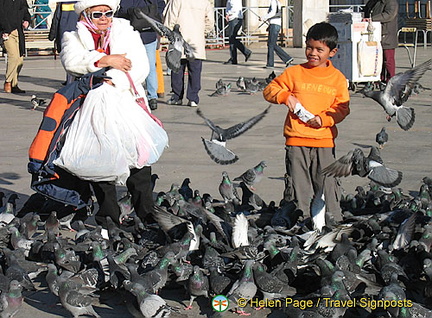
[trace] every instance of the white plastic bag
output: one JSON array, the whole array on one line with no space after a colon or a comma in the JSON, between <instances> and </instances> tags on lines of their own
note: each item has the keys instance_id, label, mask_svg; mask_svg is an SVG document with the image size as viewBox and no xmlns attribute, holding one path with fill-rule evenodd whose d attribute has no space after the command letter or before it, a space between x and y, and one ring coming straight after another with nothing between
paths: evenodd
<instances>
[{"instance_id":1,"label":"white plastic bag","mask_svg":"<svg viewBox=\"0 0 432 318\"><path fill-rule=\"evenodd\" d=\"M108 84L104 84L89 92L82 107L77 113L66 134L66 140L58 158L53 163L84 180L97 181L107 181L122 185L126 183L131 168L138 168L155 163L160 157L163 151L168 145L168 137L164 129L157 124L145 111L136 104L135 99L129 92L122 92Z\"/></svg>"},{"instance_id":2,"label":"white plastic bag","mask_svg":"<svg viewBox=\"0 0 432 318\"><path fill-rule=\"evenodd\" d=\"M365 77L369 76L374 77L378 76L381 72L382 66L382 48L380 42L376 41L369 41L361 40L358 44L358 60L359 74Z\"/></svg>"}]
</instances>

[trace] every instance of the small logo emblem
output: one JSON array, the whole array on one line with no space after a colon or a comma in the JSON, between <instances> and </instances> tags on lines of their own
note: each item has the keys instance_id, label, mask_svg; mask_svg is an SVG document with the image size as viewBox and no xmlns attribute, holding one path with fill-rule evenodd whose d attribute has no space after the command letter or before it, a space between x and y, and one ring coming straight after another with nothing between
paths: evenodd
<instances>
[{"instance_id":1,"label":"small logo emblem","mask_svg":"<svg viewBox=\"0 0 432 318\"><path fill-rule=\"evenodd\" d=\"M213 309L218 312L222 312L228 309L229 303L229 301L227 297L223 295L217 295L212 299L212 303L211 304Z\"/></svg>"}]
</instances>

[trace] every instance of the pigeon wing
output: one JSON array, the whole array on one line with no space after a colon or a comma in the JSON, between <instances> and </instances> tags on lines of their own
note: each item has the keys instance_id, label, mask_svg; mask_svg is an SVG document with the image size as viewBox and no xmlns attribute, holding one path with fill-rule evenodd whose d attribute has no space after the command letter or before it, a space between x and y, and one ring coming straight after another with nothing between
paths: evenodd
<instances>
[{"instance_id":1,"label":"pigeon wing","mask_svg":"<svg viewBox=\"0 0 432 318\"><path fill-rule=\"evenodd\" d=\"M395 105L402 105L403 102L407 100L409 96L406 92L406 86L409 87L408 91L410 91L427 70L430 70L432 65L432 59L429 60L413 68L402 73L398 73L390 79L384 93L389 95L393 97Z\"/></svg>"},{"instance_id":2,"label":"pigeon wing","mask_svg":"<svg viewBox=\"0 0 432 318\"><path fill-rule=\"evenodd\" d=\"M202 118L203 118L208 127L215 133L217 139L221 141L225 141L222 136L223 132L223 129L216 125L209 119L204 116L202 112L199 108L197 108L196 113ZM212 138L213 140L213 136L212 134Z\"/></svg>"},{"instance_id":3,"label":"pigeon wing","mask_svg":"<svg viewBox=\"0 0 432 318\"><path fill-rule=\"evenodd\" d=\"M351 175L353 168L353 160L354 150L353 150L351 151L350 151L345 155L340 158L339 159L322 170L322 174L326 176L345 177Z\"/></svg>"},{"instance_id":4,"label":"pigeon wing","mask_svg":"<svg viewBox=\"0 0 432 318\"><path fill-rule=\"evenodd\" d=\"M263 119L268 112L271 106L271 103L263 112L253 117L248 120L235 125L226 129L225 132L225 138L226 140L235 138L236 137L242 134L248 130L252 127L262 119Z\"/></svg>"},{"instance_id":5,"label":"pigeon wing","mask_svg":"<svg viewBox=\"0 0 432 318\"><path fill-rule=\"evenodd\" d=\"M93 298L92 297L83 295L77 291L71 291L67 294L66 298L66 302L70 305L76 307L86 307L91 305L93 300Z\"/></svg>"},{"instance_id":6,"label":"pigeon wing","mask_svg":"<svg viewBox=\"0 0 432 318\"><path fill-rule=\"evenodd\" d=\"M206 151L212 160L219 164L224 165L226 165L234 163L239 160L238 156L228 149L220 144L216 142L202 138L203 143Z\"/></svg>"},{"instance_id":7,"label":"pigeon wing","mask_svg":"<svg viewBox=\"0 0 432 318\"><path fill-rule=\"evenodd\" d=\"M161 23L153 19L142 12L140 8L133 8L133 12L136 16L145 20L149 23L152 29L161 36L166 36L171 43L173 39L172 29L171 31L168 27L167 27Z\"/></svg>"},{"instance_id":8,"label":"pigeon wing","mask_svg":"<svg viewBox=\"0 0 432 318\"><path fill-rule=\"evenodd\" d=\"M187 223L191 222L187 220L177 216L155 205L154 207L155 211L155 213L153 213L153 216L157 222L161 227L163 231L168 232L173 228L183 223Z\"/></svg>"},{"instance_id":9,"label":"pigeon wing","mask_svg":"<svg viewBox=\"0 0 432 318\"><path fill-rule=\"evenodd\" d=\"M368 178L373 181L383 186L388 187L392 187L396 186L401 182L402 178L402 173L403 172L392 169L390 169L380 164L372 168L368 175Z\"/></svg>"}]
</instances>

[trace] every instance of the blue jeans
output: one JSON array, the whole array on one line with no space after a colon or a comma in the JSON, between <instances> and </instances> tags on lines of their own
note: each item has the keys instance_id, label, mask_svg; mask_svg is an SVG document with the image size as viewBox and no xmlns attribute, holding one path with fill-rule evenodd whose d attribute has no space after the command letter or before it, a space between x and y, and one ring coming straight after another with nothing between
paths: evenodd
<instances>
[{"instance_id":1,"label":"blue jeans","mask_svg":"<svg viewBox=\"0 0 432 318\"><path fill-rule=\"evenodd\" d=\"M278 55L281 60L286 64L292 57L287 53L279 46L277 44L277 40L281 27L280 25L274 24L270 24L269 28L268 29L268 39L267 44L268 48L267 55L267 62L266 66L271 67L275 66L274 65L274 51Z\"/></svg>"},{"instance_id":2,"label":"blue jeans","mask_svg":"<svg viewBox=\"0 0 432 318\"><path fill-rule=\"evenodd\" d=\"M156 69L156 56L157 40L155 41L144 45L146 50L149 62L150 68L149 73L146 79L146 83L147 93L148 99L156 99L158 98L157 93L158 85Z\"/></svg>"},{"instance_id":3,"label":"blue jeans","mask_svg":"<svg viewBox=\"0 0 432 318\"><path fill-rule=\"evenodd\" d=\"M229 37L230 51L230 57L233 63L237 63L237 49L241 51L245 56L250 52L244 45L241 41L237 39L237 36L240 29L242 25L243 19L235 19L228 22L228 24L227 33Z\"/></svg>"}]
</instances>

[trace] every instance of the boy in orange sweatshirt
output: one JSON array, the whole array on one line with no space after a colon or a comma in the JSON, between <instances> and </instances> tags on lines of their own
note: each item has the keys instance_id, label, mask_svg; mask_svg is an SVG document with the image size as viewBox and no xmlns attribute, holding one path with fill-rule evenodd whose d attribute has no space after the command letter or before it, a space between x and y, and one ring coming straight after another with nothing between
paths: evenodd
<instances>
[{"instance_id":1,"label":"boy in orange sweatshirt","mask_svg":"<svg viewBox=\"0 0 432 318\"><path fill-rule=\"evenodd\" d=\"M336 47L338 38L337 30L330 23L322 22L312 26L307 33L305 54L307 59L306 63L287 68L284 73L274 79L265 89L263 93L265 99L269 102L277 104L285 104L288 108L288 112L284 126L284 135L286 139L286 185L284 195L284 201L295 201L298 209L302 210L305 215L311 212L315 228L321 230L325 223L325 215L328 223L332 217L336 220L341 220L340 193L338 181L332 177L325 178L321 173L322 169L334 162L335 158L335 144L334 140L337 136L336 124L342 121L349 113L349 95L346 79L342 73L334 67L329 59L335 55L337 51Z\"/></svg>"}]
</instances>

